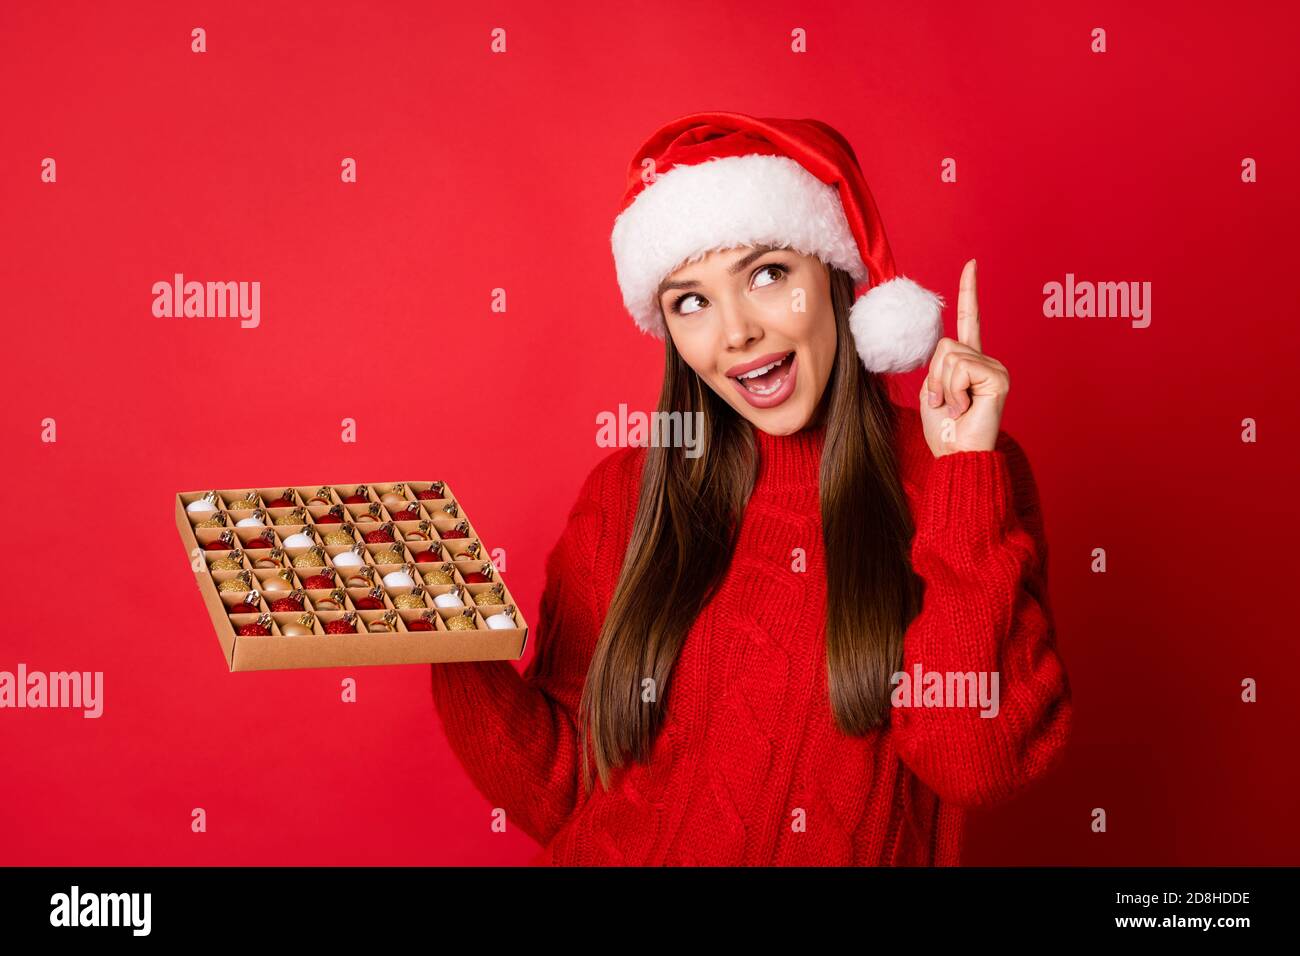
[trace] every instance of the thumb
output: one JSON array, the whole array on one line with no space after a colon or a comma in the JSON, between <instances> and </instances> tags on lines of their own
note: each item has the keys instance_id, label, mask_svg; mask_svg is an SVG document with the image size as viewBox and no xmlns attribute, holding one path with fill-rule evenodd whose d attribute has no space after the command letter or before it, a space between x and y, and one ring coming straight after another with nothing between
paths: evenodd
<instances>
[{"instance_id":1,"label":"thumb","mask_svg":"<svg viewBox=\"0 0 1300 956\"><path fill-rule=\"evenodd\" d=\"M941 401L937 407L931 407L929 399L928 379L923 378L918 398L921 412L925 413L939 411L943 410L942 394L940 394Z\"/></svg>"}]
</instances>

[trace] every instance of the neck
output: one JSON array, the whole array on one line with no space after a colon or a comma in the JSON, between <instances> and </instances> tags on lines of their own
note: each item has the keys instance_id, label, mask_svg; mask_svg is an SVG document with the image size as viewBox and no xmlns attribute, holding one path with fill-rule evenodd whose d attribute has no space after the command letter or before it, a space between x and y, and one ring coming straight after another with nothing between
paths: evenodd
<instances>
[{"instance_id":1,"label":"neck","mask_svg":"<svg viewBox=\"0 0 1300 956\"><path fill-rule=\"evenodd\" d=\"M791 490L818 490L821 457L825 436L825 424L823 420L809 425L797 432L787 435L772 435L752 425L753 434L758 453L758 471L756 487Z\"/></svg>"}]
</instances>

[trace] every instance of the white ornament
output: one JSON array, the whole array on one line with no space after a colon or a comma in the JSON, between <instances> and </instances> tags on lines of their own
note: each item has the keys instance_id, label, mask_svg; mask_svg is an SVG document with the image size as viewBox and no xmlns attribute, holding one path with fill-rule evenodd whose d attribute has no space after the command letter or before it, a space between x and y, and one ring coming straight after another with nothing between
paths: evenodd
<instances>
[{"instance_id":1,"label":"white ornament","mask_svg":"<svg viewBox=\"0 0 1300 956\"><path fill-rule=\"evenodd\" d=\"M404 570L397 570L386 574L383 578L383 583L389 587L414 587L414 581L410 575Z\"/></svg>"}]
</instances>

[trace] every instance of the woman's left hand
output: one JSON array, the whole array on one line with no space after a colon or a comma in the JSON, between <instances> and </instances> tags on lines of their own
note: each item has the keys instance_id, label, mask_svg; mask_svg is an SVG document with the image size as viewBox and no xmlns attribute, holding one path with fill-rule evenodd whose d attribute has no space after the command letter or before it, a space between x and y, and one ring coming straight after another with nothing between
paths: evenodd
<instances>
[{"instance_id":1,"label":"woman's left hand","mask_svg":"<svg viewBox=\"0 0 1300 956\"><path fill-rule=\"evenodd\" d=\"M976 264L974 258L965 264L960 280L957 310L958 339L940 338L929 364L929 371L920 391L920 411L926 440L935 458L962 451L994 450L999 431L1001 417L1009 387L1009 374L1003 363L981 352L979 311L976 290Z\"/></svg>"}]
</instances>

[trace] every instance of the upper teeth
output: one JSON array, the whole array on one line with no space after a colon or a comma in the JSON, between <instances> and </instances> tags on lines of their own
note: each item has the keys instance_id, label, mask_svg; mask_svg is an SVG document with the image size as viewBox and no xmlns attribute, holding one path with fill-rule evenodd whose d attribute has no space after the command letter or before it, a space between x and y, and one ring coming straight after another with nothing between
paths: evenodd
<instances>
[{"instance_id":1,"label":"upper teeth","mask_svg":"<svg viewBox=\"0 0 1300 956\"><path fill-rule=\"evenodd\" d=\"M770 371L784 362L786 356L782 356L782 358L762 367L738 375L737 378L742 379L746 379L760 376Z\"/></svg>"}]
</instances>

